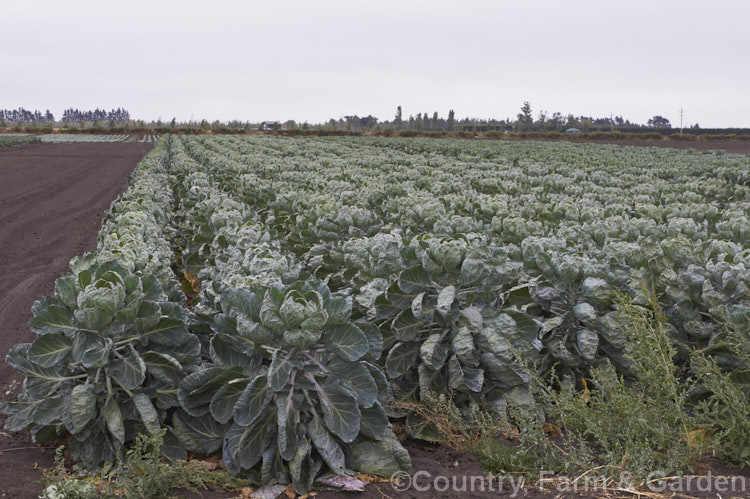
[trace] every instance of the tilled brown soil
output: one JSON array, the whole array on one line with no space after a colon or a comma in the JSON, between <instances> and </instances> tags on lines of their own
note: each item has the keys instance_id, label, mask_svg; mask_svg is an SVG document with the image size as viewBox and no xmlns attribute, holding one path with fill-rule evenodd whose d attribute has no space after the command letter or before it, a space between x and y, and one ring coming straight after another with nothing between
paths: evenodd
<instances>
[{"instance_id":1,"label":"tilled brown soil","mask_svg":"<svg viewBox=\"0 0 750 499\"><path fill-rule=\"evenodd\" d=\"M73 256L95 249L97 236L104 214L112 202L126 187L126 178L153 144L146 143L41 144L0 150L0 284L0 400L14 399L19 389L10 390L12 383L21 381L22 377L3 361L7 351L16 343L33 341L34 335L26 326L31 317L30 307L36 299L53 292L55 279L68 269L68 262ZM35 447L25 434L7 434L0 425L0 497L36 497L41 488L41 473L34 468L52 467L54 450Z\"/></svg>"}]
</instances>

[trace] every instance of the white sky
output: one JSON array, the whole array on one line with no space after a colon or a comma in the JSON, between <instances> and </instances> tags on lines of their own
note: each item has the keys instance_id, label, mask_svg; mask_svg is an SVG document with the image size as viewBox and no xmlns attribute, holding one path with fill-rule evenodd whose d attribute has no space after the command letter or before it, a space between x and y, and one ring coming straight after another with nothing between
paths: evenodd
<instances>
[{"instance_id":1,"label":"white sky","mask_svg":"<svg viewBox=\"0 0 750 499\"><path fill-rule=\"evenodd\" d=\"M405 115L438 111L443 118L453 108L457 117L513 118L527 99L536 117L540 110L603 117L612 113L640 123L660 114L679 127L679 108L685 108L685 126L697 122L703 127L750 127L750 2L746 0L492 0L376 0L163 1L3 0L0 4L0 108L50 109L58 119L67 106L82 109L125 107L135 119L288 120L318 122L353 114L391 120L400 104Z\"/></svg>"}]
</instances>

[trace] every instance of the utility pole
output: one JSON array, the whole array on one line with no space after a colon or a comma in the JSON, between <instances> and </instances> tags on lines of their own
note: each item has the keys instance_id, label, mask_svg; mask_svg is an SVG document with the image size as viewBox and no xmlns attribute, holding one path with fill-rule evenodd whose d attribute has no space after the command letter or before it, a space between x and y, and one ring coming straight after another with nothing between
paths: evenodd
<instances>
[{"instance_id":1,"label":"utility pole","mask_svg":"<svg viewBox=\"0 0 750 499\"><path fill-rule=\"evenodd\" d=\"M613 113L610 113L610 132L613 132L613 123L614 125L613 118Z\"/></svg>"},{"instance_id":2,"label":"utility pole","mask_svg":"<svg viewBox=\"0 0 750 499\"><path fill-rule=\"evenodd\" d=\"M680 132L682 135L683 131L683 122L684 110L681 108L679 112L680 114Z\"/></svg>"}]
</instances>

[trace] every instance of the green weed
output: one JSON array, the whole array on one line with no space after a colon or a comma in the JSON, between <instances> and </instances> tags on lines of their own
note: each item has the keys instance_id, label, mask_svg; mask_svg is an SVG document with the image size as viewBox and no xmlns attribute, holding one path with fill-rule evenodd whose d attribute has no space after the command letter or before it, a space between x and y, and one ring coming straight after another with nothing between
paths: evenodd
<instances>
[{"instance_id":1,"label":"green weed","mask_svg":"<svg viewBox=\"0 0 750 499\"><path fill-rule=\"evenodd\" d=\"M115 467L103 468L99 474L94 476L87 474L76 465L71 473L66 469L62 446L57 449L55 468L45 474L46 486L40 497L44 499L87 499L114 498L135 499L177 497L172 495L175 489L186 489L195 491L210 484L226 487L232 485L230 476L224 470L209 470L201 461L177 461L169 464L162 459L159 449L162 445L164 430L151 435L142 434L137 436L131 449L127 451L124 461Z\"/></svg>"}]
</instances>

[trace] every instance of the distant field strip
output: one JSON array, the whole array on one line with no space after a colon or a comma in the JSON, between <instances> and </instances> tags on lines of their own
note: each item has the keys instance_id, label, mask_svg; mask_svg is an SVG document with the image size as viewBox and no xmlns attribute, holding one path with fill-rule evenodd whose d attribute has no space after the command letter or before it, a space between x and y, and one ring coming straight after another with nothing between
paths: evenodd
<instances>
[{"instance_id":1,"label":"distant field strip","mask_svg":"<svg viewBox=\"0 0 750 499\"><path fill-rule=\"evenodd\" d=\"M122 142L129 138L129 135L101 135L79 134L48 134L40 136L42 143L67 143L90 142Z\"/></svg>"},{"instance_id":2,"label":"distant field strip","mask_svg":"<svg viewBox=\"0 0 750 499\"><path fill-rule=\"evenodd\" d=\"M145 142L143 143L155 142L159 139L159 135L145 135L137 142Z\"/></svg>"}]
</instances>

